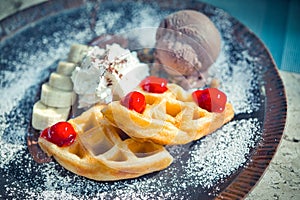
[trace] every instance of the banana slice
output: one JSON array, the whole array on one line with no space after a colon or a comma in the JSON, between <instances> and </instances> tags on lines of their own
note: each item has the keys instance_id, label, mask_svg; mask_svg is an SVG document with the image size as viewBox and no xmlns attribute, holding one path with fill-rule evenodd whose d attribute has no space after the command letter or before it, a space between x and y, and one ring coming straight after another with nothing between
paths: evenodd
<instances>
[{"instance_id":1,"label":"banana slice","mask_svg":"<svg viewBox=\"0 0 300 200\"><path fill-rule=\"evenodd\" d=\"M74 71L75 67L76 67L75 63L60 61L58 64L56 73L57 72L59 74L61 74L67 76L71 76L73 71Z\"/></svg>"},{"instance_id":2,"label":"banana slice","mask_svg":"<svg viewBox=\"0 0 300 200\"><path fill-rule=\"evenodd\" d=\"M87 45L77 44L73 44L70 49L70 51L68 55L68 61L71 62L76 63L80 63L86 54L89 48Z\"/></svg>"},{"instance_id":3,"label":"banana slice","mask_svg":"<svg viewBox=\"0 0 300 200\"><path fill-rule=\"evenodd\" d=\"M48 106L60 108L68 107L74 104L75 100L76 100L76 96L75 92L71 91L65 91L57 89L58 88L51 87L48 83L44 83L42 86L41 95L41 102Z\"/></svg>"},{"instance_id":4,"label":"banana slice","mask_svg":"<svg viewBox=\"0 0 300 200\"><path fill-rule=\"evenodd\" d=\"M45 105L40 101L39 101L35 103L33 107L32 120L32 127L38 130L42 130L60 121L66 121L68 117L70 111L70 107L64 108L59 108L49 107Z\"/></svg>"},{"instance_id":5,"label":"banana slice","mask_svg":"<svg viewBox=\"0 0 300 200\"><path fill-rule=\"evenodd\" d=\"M49 85L55 88L66 91L72 91L73 89L73 83L70 77L68 76L67 76L66 76L55 72L51 73L49 80Z\"/></svg>"}]
</instances>

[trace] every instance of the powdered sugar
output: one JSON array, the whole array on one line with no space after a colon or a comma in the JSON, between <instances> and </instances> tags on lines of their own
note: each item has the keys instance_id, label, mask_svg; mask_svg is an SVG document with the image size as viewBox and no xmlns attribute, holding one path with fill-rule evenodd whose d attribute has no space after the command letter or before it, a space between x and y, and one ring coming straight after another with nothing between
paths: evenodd
<instances>
[{"instance_id":1,"label":"powdered sugar","mask_svg":"<svg viewBox=\"0 0 300 200\"><path fill-rule=\"evenodd\" d=\"M228 63L228 53L222 51L213 67L209 69L215 76L217 79L222 80L221 84L220 89L224 91L227 95L233 105L235 109L235 114L246 113L251 113L259 109L260 105L259 99L253 91L259 89L256 82L252 82L256 75L252 68L247 67L250 65L246 62L247 56L243 56L241 60L237 61L237 63ZM248 54L245 50L242 54ZM250 60L250 62L255 62L254 60ZM227 47L223 46L223 49Z\"/></svg>"},{"instance_id":2,"label":"powdered sugar","mask_svg":"<svg viewBox=\"0 0 300 200\"><path fill-rule=\"evenodd\" d=\"M162 171L131 180L111 182L96 182L73 174L67 171L55 162L40 164L35 163L28 151L25 138L27 133L27 128L31 118L31 110L41 82L48 78L50 72L54 70L59 60L65 60L71 43L85 43L92 39L92 31L98 35L105 33L124 33L131 29L147 27L155 30L162 18L172 11L161 11L155 6L131 3L118 8L110 4L104 4L99 9L94 30L90 30L89 15L90 7L64 13L63 15L54 16L39 22L18 33L0 44L1 50L0 60L1 68L0 74L1 90L5 97L0 99L0 198L45 199L61 198L66 199L185 199L198 197L211 198L210 193L218 192L217 184L222 184L227 177L235 173L246 164L252 149L255 148L261 137L262 121L257 114L261 111L263 97L255 94L260 91L260 79L256 72L256 58L248 55L247 49L236 50L239 59L232 59L232 53L237 44L232 38L232 24L227 14L219 10L206 10L207 12L214 13L213 20L222 33L223 41L221 54L209 73L221 80L221 88L228 96L229 101L233 103L237 117L232 121L214 133L196 142L186 145L167 147L175 160L170 167ZM153 46L153 32L150 40L143 40L144 34L134 34L138 41L143 41L146 47ZM21 38L26 40L21 45L16 42ZM33 30L38 33L33 37Z\"/></svg>"},{"instance_id":3,"label":"powdered sugar","mask_svg":"<svg viewBox=\"0 0 300 200\"><path fill-rule=\"evenodd\" d=\"M246 155L248 155L250 149L255 147L256 143L260 138L259 133L259 123L257 119L251 119L246 120L232 121L225 125L214 134L209 135L205 138L189 152L191 157L184 169L188 175L188 177L193 177L193 184L197 183L206 188L213 187L216 182L225 178L240 167L247 159Z\"/></svg>"}]
</instances>

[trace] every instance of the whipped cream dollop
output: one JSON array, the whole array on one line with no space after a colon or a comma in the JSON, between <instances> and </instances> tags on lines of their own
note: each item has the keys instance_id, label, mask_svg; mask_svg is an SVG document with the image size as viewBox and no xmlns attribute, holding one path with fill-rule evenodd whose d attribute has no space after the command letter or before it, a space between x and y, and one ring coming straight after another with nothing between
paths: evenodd
<instances>
[{"instance_id":1,"label":"whipped cream dollop","mask_svg":"<svg viewBox=\"0 0 300 200\"><path fill-rule=\"evenodd\" d=\"M88 107L93 105L96 103L101 103L106 104L114 100L116 100L124 96L138 86L138 85L145 77L149 75L149 70L148 65L139 61L136 53L124 48L117 44L110 45L107 45L105 49L100 48L97 46L91 47L82 61L80 65L75 68L71 77L74 85L74 91L78 94L79 108Z\"/></svg>"}]
</instances>

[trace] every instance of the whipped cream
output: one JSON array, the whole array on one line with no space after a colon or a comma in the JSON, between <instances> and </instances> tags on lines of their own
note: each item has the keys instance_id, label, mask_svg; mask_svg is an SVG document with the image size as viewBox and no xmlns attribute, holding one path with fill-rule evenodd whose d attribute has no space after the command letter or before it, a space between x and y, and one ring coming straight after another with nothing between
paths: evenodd
<instances>
[{"instance_id":1,"label":"whipped cream","mask_svg":"<svg viewBox=\"0 0 300 200\"><path fill-rule=\"evenodd\" d=\"M75 68L71 77L74 85L74 91L78 94L79 100L78 108L88 107L93 105L96 103L101 103L106 104L112 101L120 98L124 96L129 92L136 88L142 79L149 75L149 68L145 63L141 63L138 58L136 52L131 52L127 49L122 48L119 44L113 44L111 45L107 45L105 49L102 49L97 46L92 47L87 53L80 65Z\"/></svg>"}]
</instances>

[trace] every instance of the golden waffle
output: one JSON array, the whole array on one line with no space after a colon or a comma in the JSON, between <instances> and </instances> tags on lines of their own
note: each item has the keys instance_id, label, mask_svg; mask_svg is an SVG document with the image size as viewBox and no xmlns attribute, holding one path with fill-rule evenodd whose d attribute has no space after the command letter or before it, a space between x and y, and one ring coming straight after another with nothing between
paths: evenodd
<instances>
[{"instance_id":1,"label":"golden waffle","mask_svg":"<svg viewBox=\"0 0 300 200\"><path fill-rule=\"evenodd\" d=\"M77 132L77 136L74 143L67 147L59 147L52 143L40 137L39 140L39 144L44 151L50 156L53 156L57 162L67 169L77 174L91 179L104 181L109 180L117 180L137 177L152 172L161 170L169 166L172 162L172 156L167 152L163 146L155 144L151 142L139 142L127 137L123 137L124 135L121 130L110 125L103 117L100 111L103 107L103 106L96 105L76 118L69 120Z\"/></svg>"},{"instance_id":2,"label":"golden waffle","mask_svg":"<svg viewBox=\"0 0 300 200\"><path fill-rule=\"evenodd\" d=\"M226 102L225 110L221 113L217 113L209 112L199 107L192 99L191 93L183 90L180 86L173 84L168 84L168 90L162 94L150 93L138 88L138 91L144 94L146 99L146 108L142 114L130 110L120 104L120 101L115 101L111 103L101 111L106 119L113 125L121 129L134 139L141 141L151 141L155 143L165 145L184 144L200 138L211 133L232 119L234 115L233 107L230 103Z\"/></svg>"}]
</instances>

